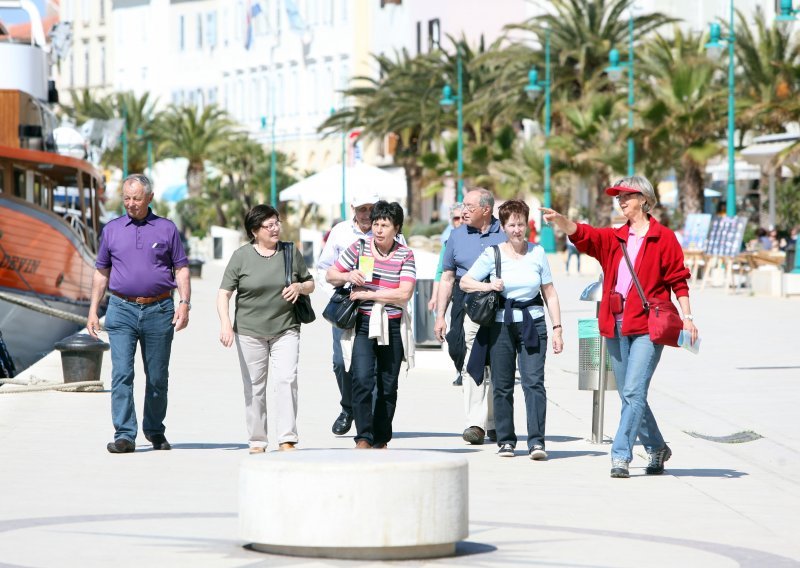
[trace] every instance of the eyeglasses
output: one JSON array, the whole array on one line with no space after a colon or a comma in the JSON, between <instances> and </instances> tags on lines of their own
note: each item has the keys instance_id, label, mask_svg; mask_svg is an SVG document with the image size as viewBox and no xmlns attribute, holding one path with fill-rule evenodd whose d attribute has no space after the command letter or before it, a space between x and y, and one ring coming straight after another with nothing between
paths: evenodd
<instances>
[{"instance_id":1,"label":"eyeglasses","mask_svg":"<svg viewBox=\"0 0 800 568\"><path fill-rule=\"evenodd\" d=\"M463 209L468 212L471 212L484 207L480 205L478 205L464 204L464 205Z\"/></svg>"},{"instance_id":2,"label":"eyeglasses","mask_svg":"<svg viewBox=\"0 0 800 568\"><path fill-rule=\"evenodd\" d=\"M642 195L638 193L621 193L616 196L617 201L621 202L626 200L632 197L638 195Z\"/></svg>"},{"instance_id":3,"label":"eyeglasses","mask_svg":"<svg viewBox=\"0 0 800 568\"><path fill-rule=\"evenodd\" d=\"M277 222L265 224L266 225L261 225L261 228L266 230L268 231L272 231L279 230L281 226L281 222L277 220Z\"/></svg>"},{"instance_id":4,"label":"eyeglasses","mask_svg":"<svg viewBox=\"0 0 800 568\"><path fill-rule=\"evenodd\" d=\"M355 209L356 212L359 213L371 212L374 206L372 205L364 205L356 208Z\"/></svg>"}]
</instances>

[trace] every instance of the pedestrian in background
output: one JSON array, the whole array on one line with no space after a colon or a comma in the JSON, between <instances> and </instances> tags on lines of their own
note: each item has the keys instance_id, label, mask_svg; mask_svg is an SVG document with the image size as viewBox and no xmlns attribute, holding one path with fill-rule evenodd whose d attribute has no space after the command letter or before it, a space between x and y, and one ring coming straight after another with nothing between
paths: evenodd
<instances>
[{"instance_id":1,"label":"pedestrian in background","mask_svg":"<svg viewBox=\"0 0 800 568\"><path fill-rule=\"evenodd\" d=\"M413 250L397 241L397 237L402 230L404 215L400 204L377 201L372 211L372 236L365 239L363 250L359 256L360 242L354 243L344 251L327 273L327 281L335 286L352 285L351 299L359 302L355 328L342 332L342 350L346 367L352 372L353 390L352 403L357 432L355 439L357 449L385 449L393 437L392 423L397 403L398 378L402 362L406 361L409 368L413 367L414 341L407 304L413 295L416 273ZM371 271L364 267L368 264L372 265Z\"/></svg>"},{"instance_id":2,"label":"pedestrian in background","mask_svg":"<svg viewBox=\"0 0 800 568\"><path fill-rule=\"evenodd\" d=\"M563 349L562 329L559 299L553 283L550 268L543 247L526 241L525 235L530 209L522 200L509 200L499 207L499 219L508 241L498 246L501 272L499 279L496 273L495 252L492 248L486 249L459 282L464 293L496 290L502 295L503 303L497 312L495 323L489 328L481 328L473 345L468 366L475 364L482 368L485 355L477 355L477 362L472 361L480 349L489 349L498 452L501 457L514 457L517 440L514 425L514 396L516 364L519 359L521 383L526 405L527 451L531 460L543 460L548 457L545 449L546 395L544 373L548 335L543 306L539 300L541 291L548 309L553 332L553 352L558 355ZM491 283L481 282L491 276Z\"/></svg>"},{"instance_id":3,"label":"pedestrian in background","mask_svg":"<svg viewBox=\"0 0 800 568\"><path fill-rule=\"evenodd\" d=\"M625 246L647 299L670 301L671 291L677 298L683 315L684 329L691 337L692 344L698 338L690 308L688 280L691 272L685 267L683 252L673 232L662 225L648 213L657 202L651 182L639 175L620 179L605 192L616 197L627 223L619 228L594 228L587 224L577 224L550 208L541 208L546 222L553 223L568 235L577 248L598 260L605 276L598 320L600 334L605 337L622 404L620 422L611 449L612 466L610 476L616 478L628 478L634 443L638 436L648 454L647 474L661 474L672 452L664 440L647 400L648 388L665 346L651 342L648 331L648 317L636 290L632 290L633 279L621 247Z\"/></svg>"},{"instance_id":4,"label":"pedestrian in background","mask_svg":"<svg viewBox=\"0 0 800 568\"><path fill-rule=\"evenodd\" d=\"M471 321L465 312L465 295L459 286L460 280L486 248L506 241L506 235L501 230L500 222L493 216L494 196L487 189L477 188L469 191L464 198L463 223L459 228L452 231L446 246L443 261L443 271L438 291L436 316L434 332L437 339L443 343L447 329L445 314L452 297L450 330L446 335L449 354L457 370L464 377L463 384L464 405L466 422L462 437L466 442L476 445L483 444L486 436L495 439L490 372L485 372L475 377L469 376L465 367L474 338L478 331L479 325Z\"/></svg>"},{"instance_id":5,"label":"pedestrian in background","mask_svg":"<svg viewBox=\"0 0 800 568\"><path fill-rule=\"evenodd\" d=\"M580 274L580 253L574 245L568 236L565 237L566 251L566 259L565 264L566 270L566 274L569 275L569 271L571 260L573 256L576 258L577 269L577 273Z\"/></svg>"},{"instance_id":6,"label":"pedestrian in background","mask_svg":"<svg viewBox=\"0 0 800 568\"><path fill-rule=\"evenodd\" d=\"M191 294L190 276L187 258L175 223L154 214L149 206L153 198L152 183L144 174L131 174L122 183L123 206L128 214L111 221L104 227L97 256L88 321L88 333L96 338L99 330L98 308L107 288L111 294L105 319L105 327L109 336L112 366L111 407L115 438L106 448L111 453L127 453L135 451L138 426L133 396L134 362L137 344L141 345L146 381L142 428L146 439L151 442L154 450L170 450L171 446L164 435L168 396L169 361L174 333L188 326ZM180 299L176 310L172 297L172 291L177 287Z\"/></svg>"},{"instance_id":7,"label":"pedestrian in background","mask_svg":"<svg viewBox=\"0 0 800 568\"><path fill-rule=\"evenodd\" d=\"M300 334L300 325L295 318L293 305L301 294L310 295L316 287L301 254L292 254L292 284L285 286L285 261L280 244L281 225L278 210L263 203L252 208L245 217L245 228L251 241L235 251L227 264L217 297L217 310L221 325L219 338L224 347L230 347L235 341L240 364L245 400L245 411L250 453L264 453L268 444L268 431L266 394L268 377L275 381L277 442L281 451L293 450L299 441L296 422L298 389L297 382ZM230 321L229 310L230 300L234 291L237 293L234 324Z\"/></svg>"}]
</instances>

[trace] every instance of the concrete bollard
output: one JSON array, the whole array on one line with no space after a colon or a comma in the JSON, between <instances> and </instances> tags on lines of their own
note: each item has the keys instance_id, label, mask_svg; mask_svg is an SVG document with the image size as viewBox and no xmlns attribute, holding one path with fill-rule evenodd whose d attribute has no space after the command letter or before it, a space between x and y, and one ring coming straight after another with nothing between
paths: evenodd
<instances>
[{"instance_id":1,"label":"concrete bollard","mask_svg":"<svg viewBox=\"0 0 800 568\"><path fill-rule=\"evenodd\" d=\"M55 343L54 348L61 352L62 369L65 383L92 381L100 381L103 352L110 348L109 344L86 334L76 334Z\"/></svg>"},{"instance_id":2,"label":"concrete bollard","mask_svg":"<svg viewBox=\"0 0 800 568\"><path fill-rule=\"evenodd\" d=\"M397 560L450 556L454 554L456 543L468 536L468 466L465 458L435 451L393 450L302 450L297 452L264 454L245 458L240 470L239 509L240 536L257 550L284 555L346 559Z\"/></svg>"}]
</instances>

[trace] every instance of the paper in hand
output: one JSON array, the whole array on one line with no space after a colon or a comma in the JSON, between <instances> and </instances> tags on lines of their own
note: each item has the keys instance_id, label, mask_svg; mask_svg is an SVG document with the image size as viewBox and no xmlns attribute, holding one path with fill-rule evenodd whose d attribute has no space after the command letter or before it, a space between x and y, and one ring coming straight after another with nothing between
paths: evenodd
<instances>
[{"instance_id":1,"label":"paper in hand","mask_svg":"<svg viewBox=\"0 0 800 568\"><path fill-rule=\"evenodd\" d=\"M359 264L358 268L364 275L365 281L368 282L372 281L373 277L374 267L374 257L361 255L359 258Z\"/></svg>"}]
</instances>

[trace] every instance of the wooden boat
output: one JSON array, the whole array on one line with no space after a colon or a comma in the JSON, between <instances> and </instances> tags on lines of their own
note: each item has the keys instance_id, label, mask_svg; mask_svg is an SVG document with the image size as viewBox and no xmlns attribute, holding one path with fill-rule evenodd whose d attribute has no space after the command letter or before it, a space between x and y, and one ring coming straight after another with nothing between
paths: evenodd
<instances>
[{"instance_id":1,"label":"wooden boat","mask_svg":"<svg viewBox=\"0 0 800 568\"><path fill-rule=\"evenodd\" d=\"M103 177L96 168L84 160L59 154L55 151L53 133L56 122L49 105L56 99L54 88L47 80L48 60L42 46L16 42L13 38L0 36L0 61L4 61L4 72L0 76L0 332L13 362L13 369L18 373L52 350L55 342L81 329L88 312L100 224L100 202L103 192Z\"/></svg>"}]
</instances>

